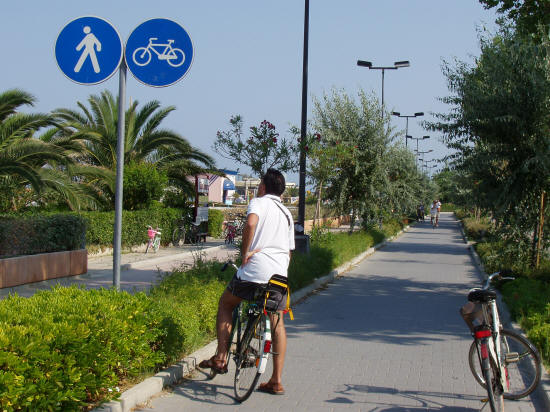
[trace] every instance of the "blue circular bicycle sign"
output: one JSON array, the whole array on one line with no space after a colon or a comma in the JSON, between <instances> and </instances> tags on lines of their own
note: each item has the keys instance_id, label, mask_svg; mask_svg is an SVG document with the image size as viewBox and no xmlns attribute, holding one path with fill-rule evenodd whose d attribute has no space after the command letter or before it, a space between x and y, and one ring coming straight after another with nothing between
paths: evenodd
<instances>
[{"instance_id":1,"label":"blue circular bicycle sign","mask_svg":"<svg viewBox=\"0 0 550 412\"><path fill-rule=\"evenodd\" d=\"M145 84L156 87L162 87L171 85L183 78L191 66L194 54L193 45L190 37L183 27L172 20L158 18L146 21L137 27L130 35L126 44L125 53L125 59L129 70L137 80Z\"/></svg>"},{"instance_id":2,"label":"blue circular bicycle sign","mask_svg":"<svg viewBox=\"0 0 550 412\"><path fill-rule=\"evenodd\" d=\"M103 82L112 76L119 67L123 54L122 41L116 29L109 23L101 18L90 16L84 16L71 21L60 31L55 44L55 57L61 71L71 80L77 83L91 85Z\"/></svg>"}]
</instances>

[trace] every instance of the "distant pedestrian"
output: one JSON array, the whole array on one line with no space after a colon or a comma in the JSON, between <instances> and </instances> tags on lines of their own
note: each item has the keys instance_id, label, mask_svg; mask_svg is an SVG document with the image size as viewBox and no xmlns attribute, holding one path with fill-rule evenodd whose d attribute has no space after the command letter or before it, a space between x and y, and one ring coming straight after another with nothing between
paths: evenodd
<instances>
[{"instance_id":1,"label":"distant pedestrian","mask_svg":"<svg viewBox=\"0 0 550 412\"><path fill-rule=\"evenodd\" d=\"M437 226L438 222L437 211L437 202L435 199L432 203L430 210L430 212L431 222L434 227Z\"/></svg>"}]
</instances>

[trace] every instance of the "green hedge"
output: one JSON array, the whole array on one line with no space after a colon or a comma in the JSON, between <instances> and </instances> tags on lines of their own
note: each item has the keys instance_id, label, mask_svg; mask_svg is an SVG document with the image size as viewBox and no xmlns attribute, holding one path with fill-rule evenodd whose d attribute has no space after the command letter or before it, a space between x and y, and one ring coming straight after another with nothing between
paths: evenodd
<instances>
[{"instance_id":1,"label":"green hedge","mask_svg":"<svg viewBox=\"0 0 550 412\"><path fill-rule=\"evenodd\" d=\"M223 228L224 214L222 211L214 209L209 209L209 213L208 232L209 236L216 238L222 238Z\"/></svg>"},{"instance_id":2,"label":"green hedge","mask_svg":"<svg viewBox=\"0 0 550 412\"><path fill-rule=\"evenodd\" d=\"M197 261L195 267L185 272L175 271L150 291L149 295L142 293L130 294L113 290L86 290L75 287L64 288L58 287L50 291L39 292L30 298L12 296L0 301L0 410L9 412L23 410L75 411L117 396L116 387L122 387L157 370L203 345L214 337L218 299L234 271L220 272L221 263ZM304 286L382 240L385 236L379 231L330 234L313 244L310 256L294 252L289 271L289 280L294 290ZM388 233L399 224L386 226Z\"/></svg>"},{"instance_id":3,"label":"green hedge","mask_svg":"<svg viewBox=\"0 0 550 412\"><path fill-rule=\"evenodd\" d=\"M8 217L0 218L0 258L4 258L12 256L54 252L79 249L84 247L85 243L84 239L86 230L86 224L85 220L78 216L59 214L58 215L42 216Z\"/></svg>"}]
</instances>

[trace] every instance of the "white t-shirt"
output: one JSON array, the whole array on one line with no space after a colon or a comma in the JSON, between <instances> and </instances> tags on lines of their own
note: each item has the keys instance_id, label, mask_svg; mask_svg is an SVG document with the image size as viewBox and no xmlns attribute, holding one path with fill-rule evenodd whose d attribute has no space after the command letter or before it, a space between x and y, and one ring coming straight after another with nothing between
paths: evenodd
<instances>
[{"instance_id":1,"label":"white t-shirt","mask_svg":"<svg viewBox=\"0 0 550 412\"><path fill-rule=\"evenodd\" d=\"M430 210L430 214L434 216L437 214L437 205L432 204L432 206Z\"/></svg>"},{"instance_id":2,"label":"white t-shirt","mask_svg":"<svg viewBox=\"0 0 550 412\"><path fill-rule=\"evenodd\" d=\"M251 245L250 250L261 250L252 256L246 265L238 270L237 275L239 279L259 283L267 283L273 274L277 274L286 277L290 260L289 251L295 248L293 222L291 213L282 204L279 197L272 195L265 195L261 197L252 199L249 205L247 214L256 214L259 218Z\"/></svg>"}]
</instances>

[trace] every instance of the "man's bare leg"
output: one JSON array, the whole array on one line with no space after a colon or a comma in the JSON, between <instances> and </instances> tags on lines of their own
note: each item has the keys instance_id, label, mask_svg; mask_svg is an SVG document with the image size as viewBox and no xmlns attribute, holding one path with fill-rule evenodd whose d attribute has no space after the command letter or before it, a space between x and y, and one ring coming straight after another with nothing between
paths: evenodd
<instances>
[{"instance_id":1,"label":"man's bare leg","mask_svg":"<svg viewBox=\"0 0 550 412\"><path fill-rule=\"evenodd\" d=\"M218 345L215 359L225 361L227 357L227 349L231 331L232 323L232 313L234 309L242 300L242 299L232 294L227 290L225 290L220 299L218 307L217 320L216 324Z\"/></svg>"},{"instance_id":2,"label":"man's bare leg","mask_svg":"<svg viewBox=\"0 0 550 412\"><path fill-rule=\"evenodd\" d=\"M287 341L286 332L283 319L283 312L278 312L280 316L274 315L270 315L272 334L273 350L276 354L273 355L273 372L268 384L276 385L282 389L282 373L284 364Z\"/></svg>"}]
</instances>

